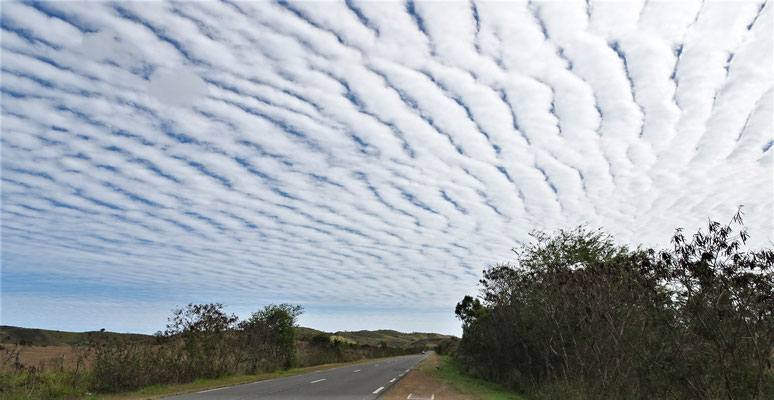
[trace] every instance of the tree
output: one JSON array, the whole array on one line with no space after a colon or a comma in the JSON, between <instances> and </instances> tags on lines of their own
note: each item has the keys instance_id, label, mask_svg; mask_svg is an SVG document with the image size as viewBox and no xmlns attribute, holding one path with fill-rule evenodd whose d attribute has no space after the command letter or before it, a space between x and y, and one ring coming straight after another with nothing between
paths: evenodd
<instances>
[{"instance_id":1,"label":"tree","mask_svg":"<svg viewBox=\"0 0 774 400\"><path fill-rule=\"evenodd\" d=\"M185 356L180 358L184 366L183 373L192 376L212 378L226 374L234 369L238 360L228 356L234 346L234 336L229 334L236 326L238 319L236 315L226 314L223 310L223 305L219 303L199 304L190 303L186 307L173 310L164 335L167 340L178 340L182 342L182 351Z\"/></svg>"},{"instance_id":2,"label":"tree","mask_svg":"<svg viewBox=\"0 0 774 400\"><path fill-rule=\"evenodd\" d=\"M189 303L186 307L173 310L172 315L168 320L167 328L165 332L166 336L185 335L194 335L200 333L218 334L233 328L238 319L234 314L227 314L221 310L224 308L222 303L197 304Z\"/></svg>"},{"instance_id":3,"label":"tree","mask_svg":"<svg viewBox=\"0 0 774 400\"><path fill-rule=\"evenodd\" d=\"M456 305L455 312L456 316L461 320L464 326L470 326L474 324L478 318L482 318L486 310L479 299L469 296L465 296L461 302Z\"/></svg>"},{"instance_id":4,"label":"tree","mask_svg":"<svg viewBox=\"0 0 774 400\"><path fill-rule=\"evenodd\" d=\"M267 341L274 346L274 352L273 357L282 367L289 368L297 364L297 359L295 345L295 331L297 318L302 314L303 308L299 305L286 304L274 305L272 304L264 307L264 309L253 313L248 322L253 325L263 327L267 333Z\"/></svg>"},{"instance_id":5,"label":"tree","mask_svg":"<svg viewBox=\"0 0 774 400\"><path fill-rule=\"evenodd\" d=\"M661 252L658 259L659 267L671 272L670 285L678 288L676 297L679 327L683 333L676 355L691 367L693 374L680 374L681 378L687 386L695 388L694 392L698 397L759 398L774 398L774 377L771 364L774 347L774 249L744 250L749 235L744 227L741 208L727 225L710 221L706 232L699 231L688 240L678 228L672 240L673 250ZM735 233L734 224L740 229Z\"/></svg>"}]
</instances>

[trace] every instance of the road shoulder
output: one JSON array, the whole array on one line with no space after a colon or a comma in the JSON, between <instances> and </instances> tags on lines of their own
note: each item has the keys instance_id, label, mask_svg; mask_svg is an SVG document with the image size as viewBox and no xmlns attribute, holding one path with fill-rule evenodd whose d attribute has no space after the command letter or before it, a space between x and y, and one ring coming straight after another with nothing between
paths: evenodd
<instances>
[{"instance_id":1,"label":"road shoulder","mask_svg":"<svg viewBox=\"0 0 774 400\"><path fill-rule=\"evenodd\" d=\"M525 400L525 398L498 385L465 376L458 373L448 357L441 357L436 354L432 353L380 398L380 400L486 400L494 399L501 400Z\"/></svg>"}]
</instances>

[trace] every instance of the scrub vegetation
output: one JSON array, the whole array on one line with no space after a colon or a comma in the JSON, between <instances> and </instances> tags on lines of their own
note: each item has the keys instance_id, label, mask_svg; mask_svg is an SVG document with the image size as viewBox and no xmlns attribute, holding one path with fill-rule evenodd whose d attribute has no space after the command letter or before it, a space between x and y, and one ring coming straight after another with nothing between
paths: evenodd
<instances>
[{"instance_id":1,"label":"scrub vegetation","mask_svg":"<svg viewBox=\"0 0 774 400\"><path fill-rule=\"evenodd\" d=\"M224 313L222 304L191 304L173 311L165 331L150 335L126 335L107 332L92 332L81 334L5 327L3 332L17 336L16 344L4 344L0 350L0 399L54 399L87 398L96 394L116 393L232 376L256 375L315 365L345 362L421 352L425 347L409 347L399 348L382 345L359 344L320 332L307 340L298 340L296 321L302 310L301 306L288 304L270 305L256 312L248 320L240 321L235 315ZM26 366L20 359L30 343L61 344L60 339L74 341L66 363L63 356L54 358L49 362Z\"/></svg>"},{"instance_id":2,"label":"scrub vegetation","mask_svg":"<svg viewBox=\"0 0 774 400\"><path fill-rule=\"evenodd\" d=\"M706 230L687 237L678 229L672 238L670 250L632 249L615 243L607 234L582 228L550 234L534 233L535 242L516 249L517 263L492 266L484 271L480 297L467 296L457 305L456 314L462 320L464 333L459 344L448 342L436 349L440 354L452 354L456 361L468 374L506 385L533 398L559 399L572 398L616 399L774 399L774 373L772 366L774 345L774 250L745 250L748 235L739 212L728 225L710 222Z\"/></svg>"}]
</instances>

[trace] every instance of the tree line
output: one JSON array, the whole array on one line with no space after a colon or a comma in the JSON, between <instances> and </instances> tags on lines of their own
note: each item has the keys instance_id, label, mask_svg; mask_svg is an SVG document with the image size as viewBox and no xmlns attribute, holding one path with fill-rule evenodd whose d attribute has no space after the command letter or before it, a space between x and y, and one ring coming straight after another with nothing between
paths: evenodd
<instances>
[{"instance_id":1,"label":"tree line","mask_svg":"<svg viewBox=\"0 0 774 400\"><path fill-rule=\"evenodd\" d=\"M774 399L774 249L747 250L748 234L739 211L728 225L710 221L706 230L687 237L678 229L672 238L670 249L631 248L619 244L602 231L583 228L561 230L554 234L533 233L534 241L515 249L516 262L485 268L479 297L465 296L454 311L463 324L463 337L457 346L448 342L439 352L451 354L468 373L506 385L538 398L651 399Z\"/></svg>"}]
</instances>

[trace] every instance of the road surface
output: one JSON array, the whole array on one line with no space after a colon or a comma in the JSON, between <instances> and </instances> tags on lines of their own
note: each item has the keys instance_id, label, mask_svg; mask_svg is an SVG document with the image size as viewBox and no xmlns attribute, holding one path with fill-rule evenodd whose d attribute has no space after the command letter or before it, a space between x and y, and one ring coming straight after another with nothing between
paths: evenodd
<instances>
[{"instance_id":1,"label":"road surface","mask_svg":"<svg viewBox=\"0 0 774 400\"><path fill-rule=\"evenodd\" d=\"M385 392L428 354L419 354L356 364L294 376L268 380L171 397L166 399L183 400L254 400L329 399L353 400L376 399Z\"/></svg>"}]
</instances>

